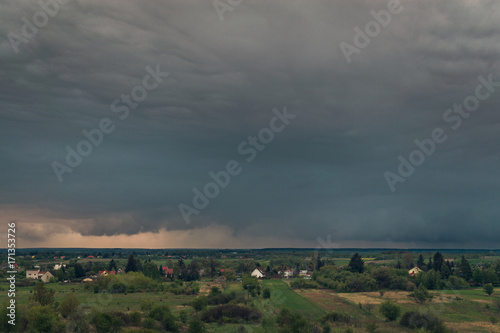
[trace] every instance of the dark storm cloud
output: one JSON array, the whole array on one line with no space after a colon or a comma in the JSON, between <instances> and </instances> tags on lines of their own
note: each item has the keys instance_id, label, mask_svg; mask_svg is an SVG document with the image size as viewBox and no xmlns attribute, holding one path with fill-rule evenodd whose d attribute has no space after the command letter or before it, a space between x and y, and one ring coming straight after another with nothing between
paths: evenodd
<instances>
[{"instance_id":1,"label":"dark storm cloud","mask_svg":"<svg viewBox=\"0 0 500 333\"><path fill-rule=\"evenodd\" d=\"M401 2L404 9L348 64L339 46L342 41L353 44L355 26L362 28L373 18L369 11L387 8L386 1L277 1L270 3L245 0L221 22L211 2L143 1L72 1L61 7L59 13L15 54L7 38L8 32L21 33L23 15L29 19L41 7L34 1L11 1L0 5L0 93L0 202L25 209L43 209L47 217L86 223L67 222L73 230L84 235L134 234L139 232L193 228L214 223L231 226L239 234L311 240L330 234L335 241L404 242L425 246L498 246L499 192L498 171L499 95L497 91L455 132L442 119L444 111L473 93L480 74L500 80L500 8L495 1ZM221 170L232 158L242 162L243 172L187 226L176 208L180 202L191 204L194 186L200 188L210 180L207 172ZM415 147L414 140L427 138L435 127L443 127L450 138L392 194L382 174L387 170L396 172L399 155L407 156ZM84 138L80 131L98 127L100 118L111 118L117 128L60 184L50 165L55 160L64 162L66 145L73 147ZM249 165L237 151L238 144L267 125L274 109L285 106L298 117ZM109 109L112 102L142 82L147 66L171 73L123 122Z\"/></svg>"}]
</instances>

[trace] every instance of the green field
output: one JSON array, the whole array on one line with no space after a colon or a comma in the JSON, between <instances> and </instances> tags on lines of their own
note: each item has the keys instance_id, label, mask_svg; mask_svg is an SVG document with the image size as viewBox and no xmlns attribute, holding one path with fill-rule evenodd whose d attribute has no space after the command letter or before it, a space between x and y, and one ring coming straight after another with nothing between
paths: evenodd
<instances>
[{"instance_id":1,"label":"green field","mask_svg":"<svg viewBox=\"0 0 500 333\"><path fill-rule=\"evenodd\" d=\"M89 291L84 291L81 284L59 283L49 283L46 287L55 290L54 298L56 302L60 303L68 294L73 293L80 302L83 308L88 308L93 307L108 311L139 310L142 299L151 299L156 303L167 302L174 312L187 305L195 298L195 296L181 295L175 295L170 293L160 292L141 292L124 294L96 293ZM33 287L18 287L16 291L16 299L17 305L28 304ZM0 293L0 305L8 300L6 292ZM3 290L7 290L7 284L3 283L0 286Z\"/></svg>"},{"instance_id":2,"label":"green field","mask_svg":"<svg viewBox=\"0 0 500 333\"><path fill-rule=\"evenodd\" d=\"M326 313L326 311L306 298L296 293L282 280L263 280L263 287L271 289L271 304L275 307L280 309L287 307L295 311L299 311L310 318L317 319Z\"/></svg>"}]
</instances>

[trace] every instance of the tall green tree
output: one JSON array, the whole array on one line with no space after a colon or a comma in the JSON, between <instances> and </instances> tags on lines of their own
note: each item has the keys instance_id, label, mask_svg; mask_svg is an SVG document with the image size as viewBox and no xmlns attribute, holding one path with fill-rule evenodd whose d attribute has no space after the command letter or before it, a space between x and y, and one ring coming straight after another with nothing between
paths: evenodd
<instances>
[{"instance_id":1,"label":"tall green tree","mask_svg":"<svg viewBox=\"0 0 500 333\"><path fill-rule=\"evenodd\" d=\"M77 313L80 303L73 293L69 293L61 303L59 307L59 311L64 318L68 318L72 317Z\"/></svg>"},{"instance_id":2,"label":"tall green tree","mask_svg":"<svg viewBox=\"0 0 500 333\"><path fill-rule=\"evenodd\" d=\"M425 263L424 258L422 254L420 254L417 261L417 267L421 269L424 269L425 267Z\"/></svg>"},{"instance_id":3,"label":"tall green tree","mask_svg":"<svg viewBox=\"0 0 500 333\"><path fill-rule=\"evenodd\" d=\"M46 288L44 283L41 281L35 285L32 296L31 295L31 300L38 303L43 306L50 305L54 302L54 297L55 291L51 289Z\"/></svg>"},{"instance_id":4,"label":"tall green tree","mask_svg":"<svg viewBox=\"0 0 500 333\"><path fill-rule=\"evenodd\" d=\"M441 253L440 252L436 252L434 255L433 262L433 269L438 272L440 272L444 263L444 259Z\"/></svg>"},{"instance_id":5,"label":"tall green tree","mask_svg":"<svg viewBox=\"0 0 500 333\"><path fill-rule=\"evenodd\" d=\"M138 270L138 265L136 260L133 255L134 254L130 254L130 256L129 256L125 270L125 272L137 272Z\"/></svg>"},{"instance_id":6,"label":"tall green tree","mask_svg":"<svg viewBox=\"0 0 500 333\"><path fill-rule=\"evenodd\" d=\"M433 269L433 266L432 257L430 257L427 265L427 270L429 270Z\"/></svg>"},{"instance_id":7,"label":"tall green tree","mask_svg":"<svg viewBox=\"0 0 500 333\"><path fill-rule=\"evenodd\" d=\"M316 271L320 271L322 269L320 268L324 266L324 261L322 260L320 255L318 251L318 253L315 261L315 269Z\"/></svg>"},{"instance_id":8,"label":"tall green tree","mask_svg":"<svg viewBox=\"0 0 500 333\"><path fill-rule=\"evenodd\" d=\"M483 276L482 272L480 268L476 268L473 272L473 280L476 284L481 285L483 282Z\"/></svg>"},{"instance_id":9,"label":"tall green tree","mask_svg":"<svg viewBox=\"0 0 500 333\"><path fill-rule=\"evenodd\" d=\"M448 279L452 273L452 271L450 263L446 261L442 266L440 272L443 279Z\"/></svg>"},{"instance_id":10,"label":"tall green tree","mask_svg":"<svg viewBox=\"0 0 500 333\"><path fill-rule=\"evenodd\" d=\"M109 263L108 266L108 270L111 271L115 270L115 271L117 270L117 266L115 261L114 260L113 258Z\"/></svg>"},{"instance_id":11,"label":"tall green tree","mask_svg":"<svg viewBox=\"0 0 500 333\"><path fill-rule=\"evenodd\" d=\"M348 265L348 270L352 272L364 273L364 262L361 257L358 253L355 253L351 258L351 259Z\"/></svg>"},{"instance_id":12,"label":"tall green tree","mask_svg":"<svg viewBox=\"0 0 500 333\"><path fill-rule=\"evenodd\" d=\"M155 279L157 280L161 278L161 275L159 270L155 264L151 261L150 260L146 262L145 262L143 266L143 270L142 271L144 275L153 279Z\"/></svg>"},{"instance_id":13,"label":"tall green tree","mask_svg":"<svg viewBox=\"0 0 500 333\"><path fill-rule=\"evenodd\" d=\"M465 280L468 281L472 279L473 275L471 267L464 255L462 255L461 260L459 264L459 276Z\"/></svg>"}]
</instances>

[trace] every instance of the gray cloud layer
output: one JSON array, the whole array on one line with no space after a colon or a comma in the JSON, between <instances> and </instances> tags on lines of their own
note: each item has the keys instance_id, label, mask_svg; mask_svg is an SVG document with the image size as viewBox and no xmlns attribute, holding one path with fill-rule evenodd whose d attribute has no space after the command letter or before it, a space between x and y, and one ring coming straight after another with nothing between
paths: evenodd
<instances>
[{"instance_id":1,"label":"gray cloud layer","mask_svg":"<svg viewBox=\"0 0 500 333\"><path fill-rule=\"evenodd\" d=\"M30 18L41 7L34 1L10 1L0 5L0 130L0 203L22 209L43 209L46 215L66 219L88 219L88 223L71 225L72 229L85 235L133 234L137 232L194 228L215 223L232 227L236 234L300 239L313 242L317 237L331 234L334 241L391 242L411 242L427 246L473 246L498 247L500 207L498 142L500 138L499 92L495 93L455 132L441 119L445 110L474 92L479 76L491 74L500 82L500 8L495 1L402 1L403 11L348 64L338 44L343 41L353 44L355 26L363 27L372 18L369 11L386 9L387 1L244 1L232 12L226 12L221 23L211 2L145 1L71 1L61 7L59 13L15 54L7 38L9 31L21 35L22 17ZM201 187L210 180L207 172L221 170L230 159L244 160L237 152L238 144L268 124L273 109L285 106L299 116L250 164L242 162L243 172L187 226L177 210L178 203L192 201L192 187ZM415 147L414 140L428 138L435 127L443 127L450 138L392 194L382 174L387 170L396 172L399 154L406 157ZM82 138L81 130L97 128L101 118L111 118L117 128L60 184L51 167L52 160L64 161L67 144L74 148ZM109 109L112 102L142 82L147 66L156 67L171 74L123 122Z\"/></svg>"}]
</instances>

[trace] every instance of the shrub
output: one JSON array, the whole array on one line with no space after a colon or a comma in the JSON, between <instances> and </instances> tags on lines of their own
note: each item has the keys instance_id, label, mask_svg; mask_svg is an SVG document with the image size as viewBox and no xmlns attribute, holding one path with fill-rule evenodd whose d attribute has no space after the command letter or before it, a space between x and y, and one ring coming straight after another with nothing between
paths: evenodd
<instances>
[{"instance_id":1,"label":"shrub","mask_svg":"<svg viewBox=\"0 0 500 333\"><path fill-rule=\"evenodd\" d=\"M140 325L142 320L142 316L140 312L138 311L134 311L129 314L130 319L130 323L135 326L139 326Z\"/></svg>"},{"instance_id":2,"label":"shrub","mask_svg":"<svg viewBox=\"0 0 500 333\"><path fill-rule=\"evenodd\" d=\"M365 303L364 306L365 310L366 309L370 314L373 309L374 307L374 304L370 303Z\"/></svg>"},{"instance_id":3,"label":"shrub","mask_svg":"<svg viewBox=\"0 0 500 333\"><path fill-rule=\"evenodd\" d=\"M400 324L405 327L415 329L425 329L425 330L438 333L439 332L446 332L443 321L434 315L430 313L421 313L417 311L408 311L403 314L400 320Z\"/></svg>"},{"instance_id":4,"label":"shrub","mask_svg":"<svg viewBox=\"0 0 500 333\"><path fill-rule=\"evenodd\" d=\"M495 325L496 324L497 324L499 320L495 317L493 316L490 317L490 322Z\"/></svg>"},{"instance_id":5,"label":"shrub","mask_svg":"<svg viewBox=\"0 0 500 333\"><path fill-rule=\"evenodd\" d=\"M33 295L29 298L34 301L38 303L43 306L53 304L55 291L51 289L46 288L44 283L40 281L40 282L36 284L33 291Z\"/></svg>"},{"instance_id":6,"label":"shrub","mask_svg":"<svg viewBox=\"0 0 500 333\"><path fill-rule=\"evenodd\" d=\"M197 318L194 318L190 321L188 329L188 333L203 333L207 332L206 328L204 324L201 320Z\"/></svg>"},{"instance_id":7,"label":"shrub","mask_svg":"<svg viewBox=\"0 0 500 333\"><path fill-rule=\"evenodd\" d=\"M167 304L158 304L153 307L149 313L149 317L161 322L163 328L168 331L177 332L178 326L176 322L175 317L170 310Z\"/></svg>"},{"instance_id":8,"label":"shrub","mask_svg":"<svg viewBox=\"0 0 500 333\"><path fill-rule=\"evenodd\" d=\"M263 298L268 299L271 297L271 292L269 288L265 288L263 291Z\"/></svg>"},{"instance_id":9,"label":"shrub","mask_svg":"<svg viewBox=\"0 0 500 333\"><path fill-rule=\"evenodd\" d=\"M401 311L401 309L399 306L388 300L382 303L380 307L380 312L386 317L387 321L392 321L396 320L399 316Z\"/></svg>"},{"instance_id":10,"label":"shrub","mask_svg":"<svg viewBox=\"0 0 500 333\"><path fill-rule=\"evenodd\" d=\"M281 328L280 332L287 333L294 333L309 332L312 330L311 324L307 320L304 315L297 312L293 312L287 308L284 308L279 314L277 318L278 324Z\"/></svg>"},{"instance_id":11,"label":"shrub","mask_svg":"<svg viewBox=\"0 0 500 333\"><path fill-rule=\"evenodd\" d=\"M492 294L493 294L494 290L493 285L490 283L486 284L485 284L483 288L486 294L489 296Z\"/></svg>"},{"instance_id":12,"label":"shrub","mask_svg":"<svg viewBox=\"0 0 500 333\"><path fill-rule=\"evenodd\" d=\"M348 324L352 322L352 318L347 315L335 312L331 312L322 317L322 321L325 322L332 322L336 323L339 322Z\"/></svg>"},{"instance_id":13,"label":"shrub","mask_svg":"<svg viewBox=\"0 0 500 333\"><path fill-rule=\"evenodd\" d=\"M116 332L120 330L123 325L123 322L120 317L114 316L108 313L101 312L94 310L92 314L92 322L95 327L97 332L100 333Z\"/></svg>"},{"instance_id":14,"label":"shrub","mask_svg":"<svg viewBox=\"0 0 500 333\"><path fill-rule=\"evenodd\" d=\"M411 295L412 296L416 299L417 302L422 303L431 298L432 298L431 294L429 293L427 289L422 282L418 287L419 288L415 289Z\"/></svg>"},{"instance_id":15,"label":"shrub","mask_svg":"<svg viewBox=\"0 0 500 333\"><path fill-rule=\"evenodd\" d=\"M300 278L294 278L290 283L290 287L293 289L313 289L318 288L318 284L317 283L313 281Z\"/></svg>"},{"instance_id":16,"label":"shrub","mask_svg":"<svg viewBox=\"0 0 500 333\"><path fill-rule=\"evenodd\" d=\"M179 313L179 318L182 323L186 323L188 318L188 312L185 310L181 310Z\"/></svg>"},{"instance_id":17,"label":"shrub","mask_svg":"<svg viewBox=\"0 0 500 333\"><path fill-rule=\"evenodd\" d=\"M218 306L208 309L204 310L201 315L201 319L205 322L218 322L222 321L229 322L238 322L242 320L247 321L261 320L262 314L259 312L243 306L226 304Z\"/></svg>"},{"instance_id":18,"label":"shrub","mask_svg":"<svg viewBox=\"0 0 500 333\"><path fill-rule=\"evenodd\" d=\"M454 276L450 276L446 284L446 287L449 289L457 290L466 289L470 286L469 285L463 278L461 278Z\"/></svg>"},{"instance_id":19,"label":"shrub","mask_svg":"<svg viewBox=\"0 0 500 333\"><path fill-rule=\"evenodd\" d=\"M371 333L375 333L377 331L378 327L377 323L375 322L369 322L366 326L366 330Z\"/></svg>"},{"instance_id":20,"label":"shrub","mask_svg":"<svg viewBox=\"0 0 500 333\"><path fill-rule=\"evenodd\" d=\"M35 306L30 308L26 314L27 319L28 323L28 327L30 332L45 333L64 332L64 323L62 327L57 315L57 313L48 305L43 306Z\"/></svg>"},{"instance_id":21,"label":"shrub","mask_svg":"<svg viewBox=\"0 0 500 333\"><path fill-rule=\"evenodd\" d=\"M142 299L140 306L141 311L150 311L152 308L154 304L154 302L153 300L149 298L144 298L146 299Z\"/></svg>"},{"instance_id":22,"label":"shrub","mask_svg":"<svg viewBox=\"0 0 500 333\"><path fill-rule=\"evenodd\" d=\"M157 322L152 318L145 318L142 322L142 327L146 329L155 330L155 332L159 329L158 326Z\"/></svg>"},{"instance_id":23,"label":"shrub","mask_svg":"<svg viewBox=\"0 0 500 333\"><path fill-rule=\"evenodd\" d=\"M201 296L193 300L191 304L194 310L198 312L198 311L202 311L207 306L208 302L208 298L205 296Z\"/></svg>"},{"instance_id":24,"label":"shrub","mask_svg":"<svg viewBox=\"0 0 500 333\"><path fill-rule=\"evenodd\" d=\"M61 303L59 307L59 311L64 318L68 318L73 316L78 310L79 304L80 304L76 297L72 294L68 294L65 298Z\"/></svg>"}]
</instances>

